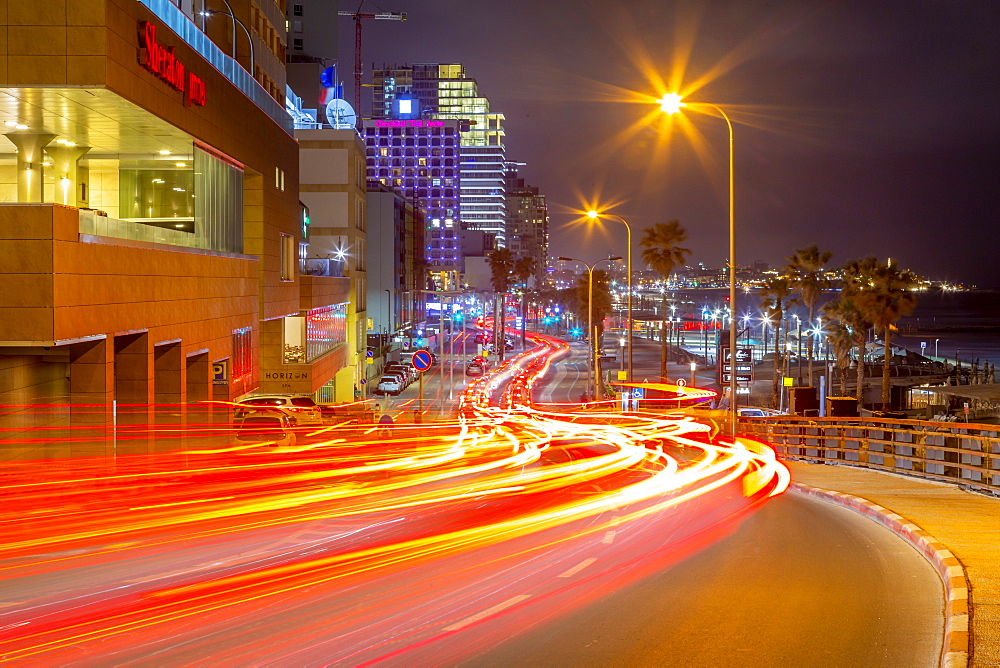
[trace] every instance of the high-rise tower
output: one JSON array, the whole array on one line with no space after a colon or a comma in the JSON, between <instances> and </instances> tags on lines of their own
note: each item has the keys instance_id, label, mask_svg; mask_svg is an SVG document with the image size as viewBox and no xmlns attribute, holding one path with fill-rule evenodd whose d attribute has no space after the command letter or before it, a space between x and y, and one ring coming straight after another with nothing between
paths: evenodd
<instances>
[{"instance_id":1,"label":"high-rise tower","mask_svg":"<svg viewBox=\"0 0 1000 668\"><path fill-rule=\"evenodd\" d=\"M477 81L466 76L464 65L457 64L423 63L399 67L385 67L374 71L373 120L421 119L426 120L453 120L461 123L460 146L460 179L461 221L463 229L481 230L494 236L498 248L506 246L507 222L505 202L503 127L504 114L491 112L489 100L479 94Z\"/></svg>"}]
</instances>

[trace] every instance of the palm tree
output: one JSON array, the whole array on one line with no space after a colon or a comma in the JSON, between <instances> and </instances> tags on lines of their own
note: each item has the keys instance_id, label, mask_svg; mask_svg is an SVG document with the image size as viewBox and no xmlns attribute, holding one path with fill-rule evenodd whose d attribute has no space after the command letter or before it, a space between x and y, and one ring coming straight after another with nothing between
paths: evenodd
<instances>
[{"instance_id":1,"label":"palm tree","mask_svg":"<svg viewBox=\"0 0 1000 668\"><path fill-rule=\"evenodd\" d=\"M505 338L503 306L504 297L510 288L515 261L513 254L509 249L504 248L493 251L488 258L488 262L491 272L491 284L495 292L494 315L494 341L497 345L499 360L503 360L505 351L504 342Z\"/></svg>"},{"instance_id":2,"label":"palm tree","mask_svg":"<svg viewBox=\"0 0 1000 668\"><path fill-rule=\"evenodd\" d=\"M794 290L799 294L803 304L807 307L810 326L811 328L815 320L815 310L824 290L829 289L830 285L823 273L823 268L833 255L827 251L821 251L814 245L803 249L797 249L794 255L788 257L789 263L785 268L785 274L791 278ZM810 336L808 340L808 384L813 387L814 379L813 371L814 349L814 337Z\"/></svg>"},{"instance_id":3,"label":"palm tree","mask_svg":"<svg viewBox=\"0 0 1000 668\"><path fill-rule=\"evenodd\" d=\"M491 272L491 284L496 294L501 295L506 294L509 290L515 262L513 254L509 249L504 248L493 251L488 257L488 262Z\"/></svg>"},{"instance_id":4,"label":"palm tree","mask_svg":"<svg viewBox=\"0 0 1000 668\"><path fill-rule=\"evenodd\" d=\"M779 370L782 364L783 356L780 347L781 338L780 334L786 308L795 301L791 299L792 289L792 284L790 279L784 276L776 276L769 279L763 288L759 289L758 293L761 298L760 307L766 309L768 319L774 318L776 322L775 335L774 365L772 385L772 401L773 407L777 408L779 404Z\"/></svg>"},{"instance_id":5,"label":"palm tree","mask_svg":"<svg viewBox=\"0 0 1000 668\"><path fill-rule=\"evenodd\" d=\"M512 276L517 279L517 282L527 287L527 282L530 277L534 275L536 264L535 258L530 257L519 257L514 262L511 271Z\"/></svg>"},{"instance_id":6,"label":"palm tree","mask_svg":"<svg viewBox=\"0 0 1000 668\"><path fill-rule=\"evenodd\" d=\"M897 321L903 316L912 312L916 305L916 297L912 290L917 286L918 278L908 270L902 270L888 262L883 264L871 255L860 260L850 262L844 269L845 290L853 295L858 309L883 336L884 351L881 401L884 411L890 407L891 331Z\"/></svg>"},{"instance_id":7,"label":"palm tree","mask_svg":"<svg viewBox=\"0 0 1000 668\"><path fill-rule=\"evenodd\" d=\"M691 250L678 246L687 240L686 230L680 226L679 221L675 219L667 223L657 223L652 227L646 229L640 243L643 248L642 255L643 261L662 276L664 280L668 280L676 267L684 265ZM661 352L661 378L666 382L668 353L665 322L666 318L666 304L664 300L663 325L660 332Z\"/></svg>"},{"instance_id":8,"label":"palm tree","mask_svg":"<svg viewBox=\"0 0 1000 668\"><path fill-rule=\"evenodd\" d=\"M856 381L859 409L862 403L864 378L865 334L871 325L857 307L851 294L842 293L839 298L826 304L823 308L826 334L837 358L841 373L841 391L846 396L846 371L850 363L850 350L857 348L857 368Z\"/></svg>"},{"instance_id":9,"label":"palm tree","mask_svg":"<svg viewBox=\"0 0 1000 668\"><path fill-rule=\"evenodd\" d=\"M520 257L515 260L512 269L512 275L522 287L521 292L520 306L521 320L521 342L523 348L525 340L527 321L527 314L525 311L525 304L528 279L534 275L536 264L535 259L531 257Z\"/></svg>"},{"instance_id":10,"label":"palm tree","mask_svg":"<svg viewBox=\"0 0 1000 668\"><path fill-rule=\"evenodd\" d=\"M610 288L610 275L606 270L597 269L593 271L593 323L598 329L596 341L602 341L604 330L603 322L612 311L613 301ZM587 272L581 272L576 284L576 298L579 309L578 316L581 320L586 320L589 306L588 296L589 288L589 277ZM589 332L588 337L593 336L593 332Z\"/></svg>"},{"instance_id":11,"label":"palm tree","mask_svg":"<svg viewBox=\"0 0 1000 668\"><path fill-rule=\"evenodd\" d=\"M823 321L823 333L829 341L835 357L839 374L841 396L847 396L846 379L847 371L850 365L850 354L855 344L854 336L849 327L843 323L831 318ZM832 377L830 388L832 389Z\"/></svg>"}]
</instances>

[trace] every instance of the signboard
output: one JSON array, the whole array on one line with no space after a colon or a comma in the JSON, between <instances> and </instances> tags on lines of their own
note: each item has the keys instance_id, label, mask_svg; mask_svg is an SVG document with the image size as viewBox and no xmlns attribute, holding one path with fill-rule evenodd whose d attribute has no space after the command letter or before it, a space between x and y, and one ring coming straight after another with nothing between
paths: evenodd
<instances>
[{"instance_id":1,"label":"signboard","mask_svg":"<svg viewBox=\"0 0 1000 668\"><path fill-rule=\"evenodd\" d=\"M742 384L752 383L754 379L753 346L737 346L736 350L735 369L737 383ZM720 346L718 357L720 361L718 368L719 383L723 385L730 383L733 370L733 362L729 346Z\"/></svg>"},{"instance_id":2,"label":"signboard","mask_svg":"<svg viewBox=\"0 0 1000 668\"><path fill-rule=\"evenodd\" d=\"M423 120L375 120L375 127L445 127L445 121Z\"/></svg>"},{"instance_id":3,"label":"signboard","mask_svg":"<svg viewBox=\"0 0 1000 668\"><path fill-rule=\"evenodd\" d=\"M432 365L432 358L429 352L425 350L421 350L413 353L411 360L412 364L418 371L423 372L427 371Z\"/></svg>"},{"instance_id":4,"label":"signboard","mask_svg":"<svg viewBox=\"0 0 1000 668\"><path fill-rule=\"evenodd\" d=\"M140 21L138 25L140 46L139 53L139 62L146 69L161 79L174 89L184 93L184 106L204 106L206 102L206 86L203 80L192 72L186 70L182 62L175 57L173 47L160 44L156 39L157 25L147 21Z\"/></svg>"},{"instance_id":5,"label":"signboard","mask_svg":"<svg viewBox=\"0 0 1000 668\"><path fill-rule=\"evenodd\" d=\"M229 380L228 375L229 360L228 358L213 362L213 385L228 385Z\"/></svg>"}]
</instances>

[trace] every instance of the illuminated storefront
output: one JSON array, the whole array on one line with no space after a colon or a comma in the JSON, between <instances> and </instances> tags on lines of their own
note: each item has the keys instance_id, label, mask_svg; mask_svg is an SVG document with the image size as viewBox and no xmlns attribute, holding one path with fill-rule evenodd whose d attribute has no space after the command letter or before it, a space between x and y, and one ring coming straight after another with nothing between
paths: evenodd
<instances>
[{"instance_id":1,"label":"illuminated storefront","mask_svg":"<svg viewBox=\"0 0 1000 668\"><path fill-rule=\"evenodd\" d=\"M71 13L19 6L4 13L7 39L0 48L0 153L0 279L10 289L0 294L0 356L8 372L0 403L22 407L0 418L0 426L26 429L67 424L121 424L130 416L138 423L183 423L213 400L226 402L261 388L262 324L299 311L298 246L302 233L298 193L298 149L284 105L206 35L193 13L166 0L88 0ZM292 264L268 250L291 238ZM54 407L45 414L20 409L40 401ZM43 452L10 456L59 456L63 453ZM135 406L136 415L123 416L121 406ZM121 447L153 447L141 440ZM160 415L152 406L172 407Z\"/></svg>"}]
</instances>

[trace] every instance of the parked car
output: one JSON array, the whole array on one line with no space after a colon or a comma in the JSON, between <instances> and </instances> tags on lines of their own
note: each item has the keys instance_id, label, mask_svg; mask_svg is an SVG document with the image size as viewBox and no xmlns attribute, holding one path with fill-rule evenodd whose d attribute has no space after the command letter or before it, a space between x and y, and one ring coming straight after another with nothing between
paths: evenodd
<instances>
[{"instance_id":1,"label":"parked car","mask_svg":"<svg viewBox=\"0 0 1000 668\"><path fill-rule=\"evenodd\" d=\"M272 446L294 446L296 442L296 435L294 431L295 419L280 410L265 409L248 412L243 418L237 420L235 437L236 443L249 444L262 444Z\"/></svg>"},{"instance_id":2,"label":"parked car","mask_svg":"<svg viewBox=\"0 0 1000 668\"><path fill-rule=\"evenodd\" d=\"M383 372L382 376L394 376L398 378L403 388L407 387L412 381L411 371L397 364L391 364L386 366Z\"/></svg>"},{"instance_id":3,"label":"parked car","mask_svg":"<svg viewBox=\"0 0 1000 668\"><path fill-rule=\"evenodd\" d=\"M323 412L311 397L298 395L272 394L270 395L256 395L239 401L236 407L235 416L239 420L253 411L251 407L258 408L263 407L277 409L295 418L296 423L300 425L306 425L323 424Z\"/></svg>"},{"instance_id":4,"label":"parked car","mask_svg":"<svg viewBox=\"0 0 1000 668\"><path fill-rule=\"evenodd\" d=\"M386 372L393 371L400 371L404 373L406 378L407 383L411 382L416 379L416 370L409 361L404 362L395 362L387 364L385 368Z\"/></svg>"},{"instance_id":5,"label":"parked car","mask_svg":"<svg viewBox=\"0 0 1000 668\"><path fill-rule=\"evenodd\" d=\"M376 395L398 395L404 389L404 385L401 379L395 375L383 375L380 379L373 393Z\"/></svg>"},{"instance_id":6,"label":"parked car","mask_svg":"<svg viewBox=\"0 0 1000 668\"><path fill-rule=\"evenodd\" d=\"M774 415L782 415L781 411L768 408L756 407L741 407L737 409L739 417L768 417Z\"/></svg>"}]
</instances>

